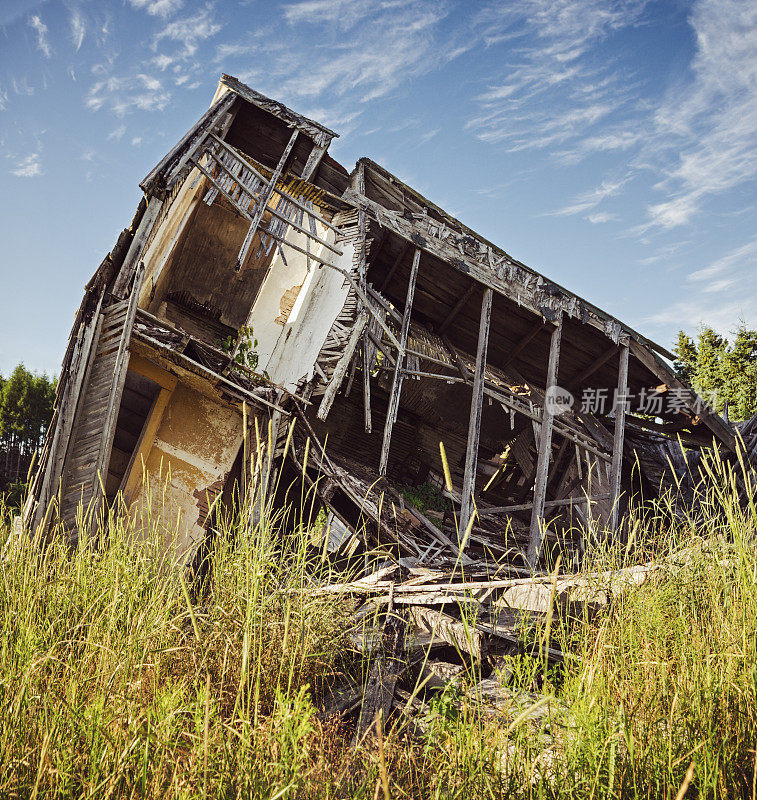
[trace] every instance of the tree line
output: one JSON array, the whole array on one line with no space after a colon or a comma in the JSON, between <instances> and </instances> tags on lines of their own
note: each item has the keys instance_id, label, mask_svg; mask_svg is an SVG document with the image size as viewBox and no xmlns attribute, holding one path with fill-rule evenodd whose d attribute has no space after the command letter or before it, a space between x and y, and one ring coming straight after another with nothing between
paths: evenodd
<instances>
[{"instance_id":1,"label":"tree line","mask_svg":"<svg viewBox=\"0 0 757 800\"><path fill-rule=\"evenodd\" d=\"M733 333L731 342L708 325L702 325L695 339L681 330L673 351L677 358L675 365L679 376L687 382L721 414L726 414L731 422L745 420L757 413L757 330L749 329L742 320Z\"/></svg>"},{"instance_id":2,"label":"tree line","mask_svg":"<svg viewBox=\"0 0 757 800\"><path fill-rule=\"evenodd\" d=\"M5 494L8 504L16 504L21 497L34 454L41 448L52 415L56 381L45 374L34 374L19 364L8 377L0 376L0 494Z\"/></svg>"}]
</instances>

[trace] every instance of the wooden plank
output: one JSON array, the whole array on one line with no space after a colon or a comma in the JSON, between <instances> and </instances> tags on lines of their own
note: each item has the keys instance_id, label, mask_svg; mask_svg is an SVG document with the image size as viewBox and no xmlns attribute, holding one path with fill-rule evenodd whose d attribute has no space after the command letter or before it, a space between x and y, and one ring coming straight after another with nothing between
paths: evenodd
<instances>
[{"instance_id":1,"label":"wooden plank","mask_svg":"<svg viewBox=\"0 0 757 800\"><path fill-rule=\"evenodd\" d=\"M472 281L468 287L463 293L457 301L454 306L438 328L437 333L441 336L446 330L465 305L475 290L477 285L476 281Z\"/></svg>"},{"instance_id":2,"label":"wooden plank","mask_svg":"<svg viewBox=\"0 0 757 800\"><path fill-rule=\"evenodd\" d=\"M416 248L414 254L408 285L399 342L399 347L387 412L379 465L379 474L385 477L387 467L392 431L397 416L403 376L403 366L405 358L405 350L410 324L411 313L421 252L420 248Z\"/></svg>"},{"instance_id":3,"label":"wooden plank","mask_svg":"<svg viewBox=\"0 0 757 800\"><path fill-rule=\"evenodd\" d=\"M554 412L551 406L545 403L539 439L539 451L536 471L536 475L527 559L530 566L535 568L541 553L543 530L543 513L546 494L551 447ZM559 358L562 329L562 316L560 316L557 326L552 330L546 385L547 391L556 386L559 366Z\"/></svg>"},{"instance_id":4,"label":"wooden plank","mask_svg":"<svg viewBox=\"0 0 757 800\"><path fill-rule=\"evenodd\" d=\"M163 201L157 197L151 197L137 230L134 235L112 290L113 295L119 298L124 298L135 274L138 263L144 252L145 246L163 205Z\"/></svg>"},{"instance_id":5,"label":"wooden plank","mask_svg":"<svg viewBox=\"0 0 757 800\"><path fill-rule=\"evenodd\" d=\"M618 377L617 400L615 407L615 419L612 460L610 478L610 485L612 506L610 524L611 531L617 536L619 517L619 509L623 455L623 448L626 412L627 412L629 346L623 346L620 351Z\"/></svg>"},{"instance_id":6,"label":"wooden plank","mask_svg":"<svg viewBox=\"0 0 757 800\"><path fill-rule=\"evenodd\" d=\"M314 178L316 172L328 148L328 144L322 145L314 145L310 153L303 169L301 177L303 180L310 181Z\"/></svg>"},{"instance_id":7,"label":"wooden plank","mask_svg":"<svg viewBox=\"0 0 757 800\"><path fill-rule=\"evenodd\" d=\"M611 495L596 495L590 498L583 496L576 496L550 501L545 501L542 508L553 508L574 505L586 504L588 502L610 499ZM497 507L492 507L481 510L479 514L481 517L494 515L502 513L509 513L530 510L533 508L533 503L527 503Z\"/></svg>"},{"instance_id":8,"label":"wooden plank","mask_svg":"<svg viewBox=\"0 0 757 800\"><path fill-rule=\"evenodd\" d=\"M407 668L408 663L404 656L405 639L407 624L405 610L394 612L391 600L383 629L380 655L374 662L366 687L363 703L354 735L353 744L358 745L372 729L378 715L381 714L381 726L385 723L392 706L397 680Z\"/></svg>"},{"instance_id":9,"label":"wooden plank","mask_svg":"<svg viewBox=\"0 0 757 800\"><path fill-rule=\"evenodd\" d=\"M513 350L511 350L507 357L499 367L504 370L508 365L514 361L517 357L546 326L546 321L542 320L525 336Z\"/></svg>"},{"instance_id":10,"label":"wooden plank","mask_svg":"<svg viewBox=\"0 0 757 800\"><path fill-rule=\"evenodd\" d=\"M168 167L174 161L184 152L191 149L190 143L196 140L199 134L201 141L209 127L213 126L218 119L230 109L235 99L233 92L228 92L219 98L201 117L198 121L161 160L140 183L140 188L149 195L159 188L156 184L160 176Z\"/></svg>"},{"instance_id":11,"label":"wooden plank","mask_svg":"<svg viewBox=\"0 0 757 800\"><path fill-rule=\"evenodd\" d=\"M168 371L157 365L140 355L132 353L129 362L129 370L156 383L162 388L173 391L178 381L177 377Z\"/></svg>"},{"instance_id":12,"label":"wooden plank","mask_svg":"<svg viewBox=\"0 0 757 800\"><path fill-rule=\"evenodd\" d=\"M400 252L388 272L379 288L380 293L384 291L400 265L411 246L410 242L404 241Z\"/></svg>"},{"instance_id":13,"label":"wooden plank","mask_svg":"<svg viewBox=\"0 0 757 800\"><path fill-rule=\"evenodd\" d=\"M304 234L310 239L324 246L340 257L343 252L332 244L313 233L311 229L295 222L293 218L282 214L274 205L268 205L264 210L294 229ZM241 190L252 198L254 194L254 190L244 183L240 177L229 172L228 167L212 152L208 150L208 154L227 174L227 178L235 183ZM323 221L323 219L294 198L275 186L271 194L277 194L297 206L302 207L308 215ZM195 162L195 166L208 176L203 167ZM234 201L235 208L242 209L241 203ZM334 231L339 230L326 223Z\"/></svg>"},{"instance_id":14,"label":"wooden plank","mask_svg":"<svg viewBox=\"0 0 757 800\"><path fill-rule=\"evenodd\" d=\"M475 371L470 411L460 517L459 531L461 536L467 528L472 514L480 435L485 379L485 373L493 298L493 291L488 287L484 292L481 308Z\"/></svg>"},{"instance_id":15,"label":"wooden plank","mask_svg":"<svg viewBox=\"0 0 757 800\"><path fill-rule=\"evenodd\" d=\"M571 380L568 387L571 391L581 387L584 381L592 375L613 357L618 351L618 346L614 346L595 359L580 373Z\"/></svg>"},{"instance_id":16,"label":"wooden plank","mask_svg":"<svg viewBox=\"0 0 757 800\"><path fill-rule=\"evenodd\" d=\"M274 193L296 206L323 224L326 228L330 229L336 233L342 233L339 229L309 206L300 200L293 194L288 192L277 186L274 191ZM210 137L263 183L268 182L268 178L256 168L254 164L249 161L245 155L230 145L224 140L211 132ZM234 177L235 182L239 183L238 178ZM252 191L247 189L248 193Z\"/></svg>"},{"instance_id":17,"label":"wooden plank","mask_svg":"<svg viewBox=\"0 0 757 800\"><path fill-rule=\"evenodd\" d=\"M133 325L137 310L139 293L145 272L144 265L141 261L136 273L129 300L129 306L123 329L121 340L114 368L110 401L103 421L102 436L100 450L95 470L95 481L97 481L97 476L105 476L111 455L119 407L124 386L129 358L129 347ZM98 511L104 498L103 493L98 491L95 483L95 513Z\"/></svg>"},{"instance_id":18,"label":"wooden plank","mask_svg":"<svg viewBox=\"0 0 757 800\"><path fill-rule=\"evenodd\" d=\"M321 401L317 414L318 418L322 420L326 419L349 366L361 337L368 321L368 313L362 310L353 328L347 344L334 369L332 376Z\"/></svg>"},{"instance_id":19,"label":"wooden plank","mask_svg":"<svg viewBox=\"0 0 757 800\"><path fill-rule=\"evenodd\" d=\"M292 133L267 186L258 199L249 227L236 261L236 267L237 271L241 270L250 246L262 220L264 214L267 209L268 203L295 143L299 131L295 129Z\"/></svg>"}]
</instances>

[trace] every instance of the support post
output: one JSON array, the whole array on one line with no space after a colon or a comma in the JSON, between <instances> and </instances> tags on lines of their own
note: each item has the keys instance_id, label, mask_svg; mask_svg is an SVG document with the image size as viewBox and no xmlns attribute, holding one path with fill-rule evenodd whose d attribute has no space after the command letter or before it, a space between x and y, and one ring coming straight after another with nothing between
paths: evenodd
<instances>
[{"instance_id":1,"label":"support post","mask_svg":"<svg viewBox=\"0 0 757 800\"><path fill-rule=\"evenodd\" d=\"M543 529L543 515L547 484L551 448L554 408L545 400L539 438L539 448L534 490L534 496L530 527L530 533L527 559L530 566L535 567L541 552ZM545 398L549 398L551 389L557 384L563 318L562 313L551 335L550 350L547 374Z\"/></svg>"},{"instance_id":2,"label":"support post","mask_svg":"<svg viewBox=\"0 0 757 800\"><path fill-rule=\"evenodd\" d=\"M380 476L385 476L388 462L389 451L393 426L396 420L403 377L403 371L405 359L405 351L410 323L410 319L421 252L420 248L416 247L413 258L405 302L399 344L400 345L394 370L393 382L386 417L379 467Z\"/></svg>"},{"instance_id":3,"label":"support post","mask_svg":"<svg viewBox=\"0 0 757 800\"><path fill-rule=\"evenodd\" d=\"M615 421L610 483L612 508L611 513L610 528L616 538L619 520L619 502L621 487L621 479L625 422L627 406L626 400L628 390L627 386L629 355L629 346L625 345L620 349L618 380L618 384L615 407Z\"/></svg>"},{"instance_id":4,"label":"support post","mask_svg":"<svg viewBox=\"0 0 757 800\"><path fill-rule=\"evenodd\" d=\"M475 489L484 389L487 354L493 295L492 288L487 288L484 292L481 309L475 372L474 376L467 444L459 529L462 534L467 528L473 512L473 496Z\"/></svg>"}]
</instances>

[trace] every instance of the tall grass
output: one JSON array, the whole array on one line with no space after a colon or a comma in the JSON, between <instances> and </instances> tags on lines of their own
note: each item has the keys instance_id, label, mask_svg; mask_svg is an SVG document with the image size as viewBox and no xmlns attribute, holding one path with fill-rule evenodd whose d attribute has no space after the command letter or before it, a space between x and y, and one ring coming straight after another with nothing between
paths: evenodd
<instances>
[{"instance_id":1,"label":"tall grass","mask_svg":"<svg viewBox=\"0 0 757 800\"><path fill-rule=\"evenodd\" d=\"M661 566L643 586L618 594L598 612L575 606L552 618L548 635L570 653L562 670L544 672L538 658L520 655L508 688L542 693L497 714L481 714L455 687L426 702L409 729L399 715L383 722L383 733L352 749L350 724L320 719L317 710L324 695L346 676L364 680L367 666L348 646L350 604L344 597L316 595L307 589L317 580L334 580L304 520L267 516L253 525L245 515L226 516L215 539L212 571L204 587L192 586L168 561L161 531L112 514L105 543L85 543L72 553L56 540L44 546L6 531L0 571L0 797L256 797L275 798L366 797L496 798L501 797L649 798L757 796L754 753L757 740L757 557L754 509L738 505L734 474L714 461L689 514L682 515L665 502L633 512L628 527L643 546L593 547L586 569L593 572L653 557ZM295 499L311 513L309 497Z\"/></svg>"}]
</instances>

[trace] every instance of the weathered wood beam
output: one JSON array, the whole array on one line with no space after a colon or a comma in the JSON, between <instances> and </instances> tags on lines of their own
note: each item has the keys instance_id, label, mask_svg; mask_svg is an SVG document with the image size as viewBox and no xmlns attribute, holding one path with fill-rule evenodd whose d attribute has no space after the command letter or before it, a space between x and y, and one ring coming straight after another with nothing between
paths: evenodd
<instances>
[{"instance_id":1,"label":"weathered wood beam","mask_svg":"<svg viewBox=\"0 0 757 800\"><path fill-rule=\"evenodd\" d=\"M138 265L144 253L145 247L163 206L163 201L154 195L149 200L147 208L133 237L123 263L114 282L112 294L119 299L124 299L127 293L128 288L135 274Z\"/></svg>"},{"instance_id":2,"label":"weathered wood beam","mask_svg":"<svg viewBox=\"0 0 757 800\"><path fill-rule=\"evenodd\" d=\"M543 515L551 451L554 408L550 403L545 402L539 439L539 449L534 490L534 494L527 559L531 568L535 568L541 553L543 533ZM550 390L557 384L563 317L559 317L558 323L552 331L546 384L546 396L549 397Z\"/></svg>"},{"instance_id":3,"label":"weathered wood beam","mask_svg":"<svg viewBox=\"0 0 757 800\"><path fill-rule=\"evenodd\" d=\"M399 267L409 249L411 248L410 242L404 242L401 250L387 274L382 282L381 286L379 287L379 291L383 292Z\"/></svg>"},{"instance_id":4,"label":"weathered wood beam","mask_svg":"<svg viewBox=\"0 0 757 800\"><path fill-rule=\"evenodd\" d=\"M380 475L385 476L388 462L389 451L393 427L397 416L403 376L403 367L405 359L405 352L410 324L410 320L421 253L421 249L416 247L413 258L407 291L399 342L400 346L397 356L392 387L387 411L379 468Z\"/></svg>"},{"instance_id":5,"label":"weathered wood beam","mask_svg":"<svg viewBox=\"0 0 757 800\"><path fill-rule=\"evenodd\" d=\"M584 381L592 375L613 357L618 351L618 346L613 346L595 359L580 373L570 380L568 388L573 390L581 387Z\"/></svg>"},{"instance_id":6,"label":"weathered wood beam","mask_svg":"<svg viewBox=\"0 0 757 800\"><path fill-rule=\"evenodd\" d=\"M461 534L466 530L472 514L480 435L485 379L485 373L493 296L493 291L487 288L484 292L481 308L477 350L469 423L459 527Z\"/></svg>"},{"instance_id":7,"label":"weathered wood beam","mask_svg":"<svg viewBox=\"0 0 757 800\"><path fill-rule=\"evenodd\" d=\"M531 330L509 354L505 360L500 366L501 370L505 368L517 358L518 356L533 340L545 327L546 321L542 320Z\"/></svg>"},{"instance_id":8,"label":"weathered wood beam","mask_svg":"<svg viewBox=\"0 0 757 800\"><path fill-rule=\"evenodd\" d=\"M610 494L596 495L590 497L584 496L571 497L550 501L546 501L542 504L544 509L583 504L596 502L602 500L610 499ZM489 516L504 513L532 510L534 503L525 503L515 505L486 508L480 512L480 516Z\"/></svg>"},{"instance_id":9,"label":"weathered wood beam","mask_svg":"<svg viewBox=\"0 0 757 800\"><path fill-rule=\"evenodd\" d=\"M362 311L353 327L348 342L333 371L331 380L328 385L320 403L317 415L320 420L326 419L339 389L341 385L358 344L368 321L368 312Z\"/></svg>"},{"instance_id":10,"label":"weathered wood beam","mask_svg":"<svg viewBox=\"0 0 757 800\"><path fill-rule=\"evenodd\" d=\"M104 414L103 424L95 470L95 480L100 477L102 487L94 486L95 506L94 520L103 503L108 469L111 457L117 420L128 368L132 332L138 306L138 297L145 271L144 264L140 263L135 275L121 334L113 372L113 381L107 407Z\"/></svg>"},{"instance_id":11,"label":"weathered wood beam","mask_svg":"<svg viewBox=\"0 0 757 800\"><path fill-rule=\"evenodd\" d=\"M202 116L198 121L182 138L161 160L142 181L140 185L146 195L154 194L162 189L158 182L169 166L178 159L184 164L192 156L202 142L208 130L213 128L223 115L228 112L236 99L233 93L229 92L220 97ZM173 169L174 175L177 170Z\"/></svg>"},{"instance_id":12,"label":"weathered wood beam","mask_svg":"<svg viewBox=\"0 0 757 800\"><path fill-rule=\"evenodd\" d=\"M475 281L472 281L466 290L465 290L447 316L440 325L437 331L439 335L443 334L465 305L475 290L477 285Z\"/></svg>"},{"instance_id":13,"label":"weathered wood beam","mask_svg":"<svg viewBox=\"0 0 757 800\"><path fill-rule=\"evenodd\" d=\"M259 198L248 230L237 258L236 267L237 271L241 270L249 248L261 222L271 196L281 175L298 136L298 130L294 129L267 186L262 192Z\"/></svg>"},{"instance_id":14,"label":"weathered wood beam","mask_svg":"<svg viewBox=\"0 0 757 800\"><path fill-rule=\"evenodd\" d=\"M612 506L611 513L610 528L613 534L617 536L619 517L619 504L620 500L625 420L627 408L629 346L623 346L620 351L618 375L618 383L615 407L615 424L613 444L613 453L610 477L610 485Z\"/></svg>"},{"instance_id":15,"label":"weathered wood beam","mask_svg":"<svg viewBox=\"0 0 757 800\"><path fill-rule=\"evenodd\" d=\"M314 176L328 148L328 145L314 145L309 155L306 163L303 169L301 177L303 180L310 181Z\"/></svg>"}]
</instances>

